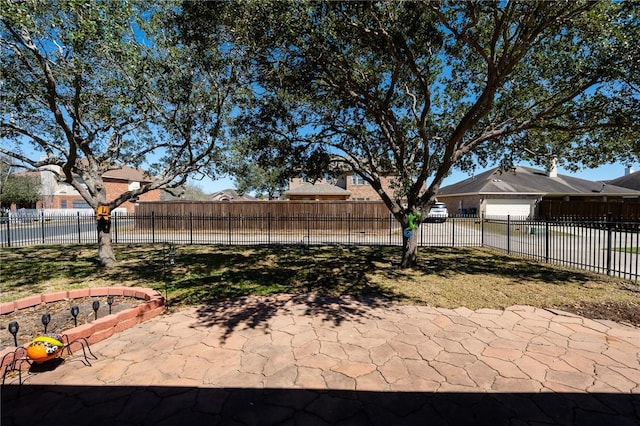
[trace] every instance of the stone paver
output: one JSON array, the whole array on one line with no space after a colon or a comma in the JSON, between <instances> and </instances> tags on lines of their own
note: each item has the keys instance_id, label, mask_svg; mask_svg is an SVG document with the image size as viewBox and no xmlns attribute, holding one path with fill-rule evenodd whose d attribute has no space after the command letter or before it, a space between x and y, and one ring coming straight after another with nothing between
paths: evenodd
<instances>
[{"instance_id":1,"label":"stone paver","mask_svg":"<svg viewBox=\"0 0 640 426\"><path fill-rule=\"evenodd\" d=\"M247 297L235 303L228 301L163 315L119 333L91 346L98 359L89 366L81 364L78 352L50 371L24 373L21 387L17 375L10 375L2 389L2 425L32 425L53 419L72 424L241 424L418 424L428 418L436 424L637 424L640 420L640 329L608 321L595 321L558 311L516 305L503 311L492 309L451 309L398 305L383 301L281 295L274 297Z\"/></svg>"}]
</instances>

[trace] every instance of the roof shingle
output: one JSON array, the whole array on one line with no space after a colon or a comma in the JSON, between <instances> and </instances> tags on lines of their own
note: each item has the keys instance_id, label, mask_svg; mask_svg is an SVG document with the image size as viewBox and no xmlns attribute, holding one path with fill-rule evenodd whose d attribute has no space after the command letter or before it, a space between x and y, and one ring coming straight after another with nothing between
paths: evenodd
<instances>
[{"instance_id":1,"label":"roof shingle","mask_svg":"<svg viewBox=\"0 0 640 426\"><path fill-rule=\"evenodd\" d=\"M566 194L592 194L596 193L613 195L614 194L626 194L639 192L631 189L625 188L600 181L591 181L564 175L559 175L555 177L549 177L545 172L527 167L518 166L508 171L502 171L499 167L489 170L454 184L442 187L437 195L484 194L502 194L506 193L517 194L553 194L557 195Z\"/></svg>"},{"instance_id":2,"label":"roof shingle","mask_svg":"<svg viewBox=\"0 0 640 426\"><path fill-rule=\"evenodd\" d=\"M287 195L350 195L350 192L337 186L321 183L312 184L307 181L300 186L294 189L286 191L284 194Z\"/></svg>"},{"instance_id":3,"label":"roof shingle","mask_svg":"<svg viewBox=\"0 0 640 426\"><path fill-rule=\"evenodd\" d=\"M610 184L618 186L635 190L640 191L640 172L636 172L615 179L608 182Z\"/></svg>"}]
</instances>

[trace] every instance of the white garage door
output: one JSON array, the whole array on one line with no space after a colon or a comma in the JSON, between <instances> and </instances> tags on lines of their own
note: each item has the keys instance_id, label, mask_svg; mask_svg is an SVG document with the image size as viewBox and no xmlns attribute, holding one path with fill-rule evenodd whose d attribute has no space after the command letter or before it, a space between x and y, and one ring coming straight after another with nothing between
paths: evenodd
<instances>
[{"instance_id":1,"label":"white garage door","mask_svg":"<svg viewBox=\"0 0 640 426\"><path fill-rule=\"evenodd\" d=\"M495 200L487 199L486 204L485 217L503 217L510 216L514 218L525 218L530 216L531 212L531 200Z\"/></svg>"}]
</instances>

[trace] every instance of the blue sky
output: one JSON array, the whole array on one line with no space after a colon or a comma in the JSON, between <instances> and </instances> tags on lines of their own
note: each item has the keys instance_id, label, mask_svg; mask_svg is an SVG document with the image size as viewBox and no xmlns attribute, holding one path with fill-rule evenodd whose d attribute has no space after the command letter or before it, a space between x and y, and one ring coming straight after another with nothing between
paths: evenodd
<instances>
[{"instance_id":1,"label":"blue sky","mask_svg":"<svg viewBox=\"0 0 640 426\"><path fill-rule=\"evenodd\" d=\"M583 179L595 181L611 180L623 176L625 172L626 164L617 163L615 164L604 165L595 169L585 169L575 172L570 172L560 167L558 170L559 174L567 175L577 177ZM234 188L233 180L230 178L225 178L213 180L207 178L200 181L190 181L189 183L199 187L206 193L213 193L225 189ZM445 179L443 186L449 185L465 179L472 175L458 171L454 171L449 177ZM631 165L636 171L640 172L640 164L633 164ZM475 172L478 174L488 169L479 169ZM523 166L528 166L528 164L522 163ZM536 166L531 167L538 168Z\"/></svg>"},{"instance_id":2,"label":"blue sky","mask_svg":"<svg viewBox=\"0 0 640 426\"><path fill-rule=\"evenodd\" d=\"M621 163L603 165L594 169L583 169L576 172L571 172L561 167L558 168L558 173L593 181L603 181L615 179L624 175L627 164ZM226 189L235 188L233 180L229 177L224 177L214 180L206 177L199 179L189 179L188 184L201 188L205 193L210 194ZM472 176L466 172L454 171L451 175L444 180L443 186L450 185ZM640 172L640 163L630 164L636 172ZM495 166L485 168L478 168L474 174L478 174ZM525 163L519 165L539 168L539 166L535 166ZM29 151L32 158L38 158L33 151Z\"/></svg>"}]
</instances>

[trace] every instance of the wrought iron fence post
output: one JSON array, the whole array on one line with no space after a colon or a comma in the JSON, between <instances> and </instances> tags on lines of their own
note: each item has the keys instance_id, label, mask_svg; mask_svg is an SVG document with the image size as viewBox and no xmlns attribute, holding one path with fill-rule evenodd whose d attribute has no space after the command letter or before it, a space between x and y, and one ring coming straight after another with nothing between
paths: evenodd
<instances>
[{"instance_id":1,"label":"wrought iron fence post","mask_svg":"<svg viewBox=\"0 0 640 426\"><path fill-rule=\"evenodd\" d=\"M45 241L45 227L44 222L45 224L44 215L44 211L41 211L41 216L40 220L41 224L41 232L42 242L44 245Z\"/></svg>"},{"instance_id":2,"label":"wrought iron fence post","mask_svg":"<svg viewBox=\"0 0 640 426\"><path fill-rule=\"evenodd\" d=\"M455 247L455 222L456 218L454 217L449 218L451 219L452 238L451 245L453 247Z\"/></svg>"},{"instance_id":3,"label":"wrought iron fence post","mask_svg":"<svg viewBox=\"0 0 640 426\"><path fill-rule=\"evenodd\" d=\"M606 255L607 275L611 277L612 249L612 236L613 224L612 219L613 217L612 212L607 212L607 240Z\"/></svg>"},{"instance_id":4,"label":"wrought iron fence post","mask_svg":"<svg viewBox=\"0 0 640 426\"><path fill-rule=\"evenodd\" d=\"M484 247L484 213L482 213L480 214L481 232L481 247Z\"/></svg>"},{"instance_id":5,"label":"wrought iron fence post","mask_svg":"<svg viewBox=\"0 0 640 426\"><path fill-rule=\"evenodd\" d=\"M80 213L78 210L77 215L77 221L78 239L78 244L81 244L81 234L80 217ZM97 231L96 237L99 239L99 231Z\"/></svg>"},{"instance_id":6,"label":"wrought iron fence post","mask_svg":"<svg viewBox=\"0 0 640 426\"><path fill-rule=\"evenodd\" d=\"M155 213L153 210L151 213L151 223L152 239L152 243L155 243Z\"/></svg>"},{"instance_id":7,"label":"wrought iron fence post","mask_svg":"<svg viewBox=\"0 0 640 426\"><path fill-rule=\"evenodd\" d=\"M8 214L6 217L6 228L7 242L7 246L10 247L11 247L10 227L11 216Z\"/></svg>"},{"instance_id":8,"label":"wrought iron fence post","mask_svg":"<svg viewBox=\"0 0 640 426\"><path fill-rule=\"evenodd\" d=\"M549 222L549 218L545 219L545 262L549 264L550 246L550 235Z\"/></svg>"},{"instance_id":9,"label":"wrought iron fence post","mask_svg":"<svg viewBox=\"0 0 640 426\"><path fill-rule=\"evenodd\" d=\"M351 245L351 219L352 221L351 213L349 213L348 216L348 245Z\"/></svg>"},{"instance_id":10,"label":"wrought iron fence post","mask_svg":"<svg viewBox=\"0 0 640 426\"><path fill-rule=\"evenodd\" d=\"M511 235L510 228L510 215L507 215L507 253L510 254L510 249L511 243L510 239Z\"/></svg>"},{"instance_id":11,"label":"wrought iron fence post","mask_svg":"<svg viewBox=\"0 0 640 426\"><path fill-rule=\"evenodd\" d=\"M390 211L388 215L389 221L389 244L391 247L392 243L392 227L393 225L392 220L393 218L391 213Z\"/></svg>"},{"instance_id":12,"label":"wrought iron fence post","mask_svg":"<svg viewBox=\"0 0 640 426\"><path fill-rule=\"evenodd\" d=\"M271 243L271 212L268 212L267 215L267 228L268 232L267 239L269 246Z\"/></svg>"},{"instance_id":13,"label":"wrought iron fence post","mask_svg":"<svg viewBox=\"0 0 640 426\"><path fill-rule=\"evenodd\" d=\"M231 212L229 212L228 215L228 221L227 225L228 235L228 245L231 245L232 232L231 227L232 229L231 222Z\"/></svg>"},{"instance_id":14,"label":"wrought iron fence post","mask_svg":"<svg viewBox=\"0 0 640 426\"><path fill-rule=\"evenodd\" d=\"M193 219L192 212L189 212L189 216L190 232L190 245L193 245Z\"/></svg>"},{"instance_id":15,"label":"wrought iron fence post","mask_svg":"<svg viewBox=\"0 0 640 426\"><path fill-rule=\"evenodd\" d=\"M117 245L118 241L118 237L117 218L117 213L113 211L113 215L112 224L114 232L113 231L114 237L114 241Z\"/></svg>"}]
</instances>

